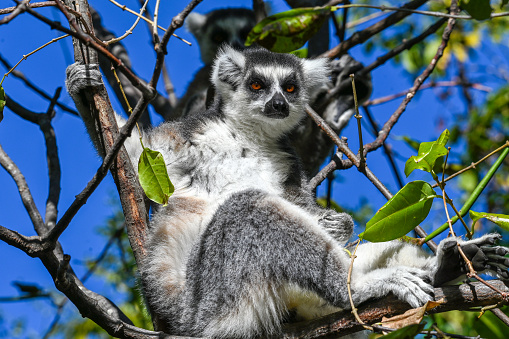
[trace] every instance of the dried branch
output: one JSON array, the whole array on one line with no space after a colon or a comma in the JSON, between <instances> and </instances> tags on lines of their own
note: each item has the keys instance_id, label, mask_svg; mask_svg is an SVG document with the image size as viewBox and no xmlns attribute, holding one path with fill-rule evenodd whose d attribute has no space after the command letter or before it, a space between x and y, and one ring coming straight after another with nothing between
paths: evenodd
<instances>
[{"instance_id":1,"label":"dried branch","mask_svg":"<svg viewBox=\"0 0 509 339\"><path fill-rule=\"evenodd\" d=\"M335 58L345 53L351 48L364 42L372 36L395 24L411 14L411 13L400 11L392 14L386 18L361 31L356 32L348 39L342 42L337 46L322 54L321 57ZM402 6L403 9L416 9L428 1L426 0L414 0Z\"/></svg>"},{"instance_id":2,"label":"dried branch","mask_svg":"<svg viewBox=\"0 0 509 339\"><path fill-rule=\"evenodd\" d=\"M152 20L147 17L142 16L143 12L139 14L134 11L130 9L125 5L122 5L117 2L113 0L109 0L109 1L123 10L128 12L147 22L147 23L153 27L154 26L164 31L165 31L164 27L157 25L157 22L153 22ZM190 46L192 45L190 42L180 37L175 34L173 34L174 37L182 41ZM155 28L154 31L156 31ZM142 6L143 8L143 3Z\"/></svg>"},{"instance_id":3,"label":"dried branch","mask_svg":"<svg viewBox=\"0 0 509 339\"><path fill-rule=\"evenodd\" d=\"M499 152L508 147L509 147L509 140L507 140L504 145L491 152L487 155L478 161L474 163L474 162L470 165L444 179L443 182L446 182L451 179L471 169L476 168L476 166L483 162L493 155ZM435 184L431 187L435 188L438 187L438 184Z\"/></svg>"},{"instance_id":4,"label":"dried branch","mask_svg":"<svg viewBox=\"0 0 509 339\"><path fill-rule=\"evenodd\" d=\"M15 77L23 81L25 85L50 102L52 99L52 97L27 79L25 75L20 71L14 70L11 74ZM57 106L64 111L72 114L76 116L80 116L77 111L61 103L57 102ZM11 69L12 67L8 61L2 57L0 53L0 63L2 63L6 69Z\"/></svg>"},{"instance_id":5,"label":"dried branch","mask_svg":"<svg viewBox=\"0 0 509 339\"><path fill-rule=\"evenodd\" d=\"M55 114L54 107L60 95L62 88L58 87L46 113L39 115L39 126L44 136L46 144L46 154L48 166L49 186L49 190L46 204L45 223L47 230L51 229L55 226L58 214L57 208L60 195L61 185L60 186L61 174L60 163L55 134L51 121Z\"/></svg>"},{"instance_id":6,"label":"dried branch","mask_svg":"<svg viewBox=\"0 0 509 339\"><path fill-rule=\"evenodd\" d=\"M143 93L147 95L152 95L152 90L142 81L129 70L120 59L117 58L112 54L103 46L98 43L90 36L82 31L78 26L75 19L60 2L60 0L56 0L56 6L62 11L69 21L73 23L73 27L78 30L73 31L63 26L58 22L53 21L47 18L30 8L26 8L26 12L43 22L49 25L52 29L56 29L65 33L69 34L74 37L85 43L86 46L91 45L95 49L109 58L112 62L131 82L131 83Z\"/></svg>"},{"instance_id":7,"label":"dried branch","mask_svg":"<svg viewBox=\"0 0 509 339\"><path fill-rule=\"evenodd\" d=\"M417 36L402 43L384 55L377 57L374 62L357 72L357 76L360 77L366 76L371 71L384 64L389 60L406 50L423 41L425 38L434 33L443 25L446 19L441 19L434 24L427 28L424 32ZM327 95L320 104L320 108L324 107L332 101L340 93L349 88L351 82L344 80L329 91ZM368 106L367 102L363 105Z\"/></svg>"},{"instance_id":8,"label":"dried branch","mask_svg":"<svg viewBox=\"0 0 509 339\"><path fill-rule=\"evenodd\" d=\"M15 1L19 4L12 11L10 15L7 16L0 20L0 25L2 25L10 22L11 21L19 15L27 11L28 5L30 1L31 0L24 0L21 2Z\"/></svg>"},{"instance_id":9,"label":"dried branch","mask_svg":"<svg viewBox=\"0 0 509 339\"><path fill-rule=\"evenodd\" d=\"M390 165L391 170L395 178L399 188L401 189L404 185L403 179L395 162L392 151L391 146L385 142L384 142L383 146L384 152ZM373 134L375 138L378 134L380 129L378 125L373 118L371 113L368 107L364 106L363 105L363 109L368 120L373 130Z\"/></svg>"},{"instance_id":10,"label":"dried branch","mask_svg":"<svg viewBox=\"0 0 509 339\"><path fill-rule=\"evenodd\" d=\"M55 1L43 1L45 2L40 2L26 4L31 8L38 8L45 7L56 6ZM9 7L2 9L0 9L0 15L11 13L15 11L18 7L19 6L14 6L16 7Z\"/></svg>"},{"instance_id":11,"label":"dried branch","mask_svg":"<svg viewBox=\"0 0 509 339\"><path fill-rule=\"evenodd\" d=\"M455 87L460 86L464 89L467 88L471 88L488 93L492 91L490 87L477 83L466 83L459 79L458 80L446 81L440 81L436 82L432 81L430 83L422 85L420 89L421 91L425 89L435 88L442 87ZM365 103L365 106L370 106L377 105L408 95L412 89L409 89L404 91L394 94L370 100Z\"/></svg>"},{"instance_id":12,"label":"dried branch","mask_svg":"<svg viewBox=\"0 0 509 339\"><path fill-rule=\"evenodd\" d=\"M379 148L387 138L392 128L396 123L401 115L406 109L407 106L423 83L435 69L436 65L442 56L448 42L456 21L455 19L449 19L446 27L442 36L442 41L434 57L422 74L415 79L414 84L405 98L398 108L384 125L380 131L378 137L372 142L365 145L365 153Z\"/></svg>"},{"instance_id":13,"label":"dried branch","mask_svg":"<svg viewBox=\"0 0 509 339\"><path fill-rule=\"evenodd\" d=\"M435 300L444 299L445 302L436 308L429 311L431 313L439 313L454 310L472 310L484 306L501 303L506 305L507 303L500 294L478 282L465 283L467 284L446 286L434 290ZM364 329L355 320L350 311L344 311L329 315L325 317L307 322L285 325L284 330L284 338L309 338L330 337L350 334ZM358 309L358 314L363 321L370 324L381 322L382 318L404 313L410 306L391 295L390 296L371 302L361 305ZM497 280L493 280L489 282L502 292L509 292L509 288L504 282Z\"/></svg>"},{"instance_id":14,"label":"dried branch","mask_svg":"<svg viewBox=\"0 0 509 339\"><path fill-rule=\"evenodd\" d=\"M45 234L45 226L42 218L37 208L25 178L17 166L14 162L6 153L0 145L0 165L6 170L16 183L21 198L24 206L33 224L35 229L41 234Z\"/></svg>"}]
</instances>

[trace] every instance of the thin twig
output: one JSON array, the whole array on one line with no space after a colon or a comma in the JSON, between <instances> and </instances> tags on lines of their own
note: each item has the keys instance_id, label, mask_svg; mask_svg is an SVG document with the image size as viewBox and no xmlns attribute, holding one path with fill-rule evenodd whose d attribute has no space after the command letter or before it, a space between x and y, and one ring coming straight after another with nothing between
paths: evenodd
<instances>
[{"instance_id":1,"label":"thin twig","mask_svg":"<svg viewBox=\"0 0 509 339\"><path fill-rule=\"evenodd\" d=\"M58 213L57 209L60 196L61 184L60 182L61 178L60 160L58 155L58 151L55 133L51 121L54 116L54 107L61 93L62 87L58 87L46 113L40 115L39 126L44 136L46 144L47 166L48 166L49 186L48 195L46 203L45 224L47 229L53 228L56 223Z\"/></svg>"},{"instance_id":2,"label":"thin twig","mask_svg":"<svg viewBox=\"0 0 509 339\"><path fill-rule=\"evenodd\" d=\"M356 32L348 39L340 43L340 44L323 54L322 57L335 58L345 53L351 48L364 42L372 36L382 31L400 21L411 14L407 12L399 11L392 14L386 18L376 23L361 31ZM428 1L426 0L414 0L402 6L401 8L414 9L419 7Z\"/></svg>"},{"instance_id":3,"label":"thin twig","mask_svg":"<svg viewBox=\"0 0 509 339\"><path fill-rule=\"evenodd\" d=\"M388 160L393 174L400 189L404 186L404 182L396 164L393 156L393 152L390 145L388 143L384 142L383 146L384 152ZM374 120L370 111L368 107L364 106L363 105L363 109L367 118L373 130L373 135L376 139L377 134L378 136L379 127L375 120Z\"/></svg>"},{"instance_id":4,"label":"thin twig","mask_svg":"<svg viewBox=\"0 0 509 339\"><path fill-rule=\"evenodd\" d=\"M438 62L442 56L446 47L455 24L456 20L450 18L442 36L442 41L434 57L426 68L422 73L422 74L415 79L414 84L405 98L398 108L391 116L381 129L377 138L372 142L365 145L365 153L379 148L387 138L392 128L396 123L416 93L420 88L424 81L428 78L435 68Z\"/></svg>"},{"instance_id":5,"label":"thin twig","mask_svg":"<svg viewBox=\"0 0 509 339\"><path fill-rule=\"evenodd\" d=\"M55 1L46 1L42 2L30 3L27 5L31 8L38 8L45 7L56 6ZM16 7L9 7L2 9L0 9L0 15L8 14L13 12L14 11L15 11L18 6L14 6Z\"/></svg>"},{"instance_id":6,"label":"thin twig","mask_svg":"<svg viewBox=\"0 0 509 339\"><path fill-rule=\"evenodd\" d=\"M18 5L17 5L11 13L11 14L7 16L0 20L0 25L2 25L8 23L18 16L26 11L27 11L28 5L30 1L31 0L24 0L21 2L16 1Z\"/></svg>"},{"instance_id":7,"label":"thin twig","mask_svg":"<svg viewBox=\"0 0 509 339\"><path fill-rule=\"evenodd\" d=\"M141 15L130 9L125 5L120 4L114 0L109 0L109 1L123 10L127 11L127 12L132 14L147 22L151 25L153 26L154 22ZM190 46L193 44L190 42L172 33L173 36L182 41ZM164 31L166 31L164 27L157 25L158 28Z\"/></svg>"},{"instance_id":8,"label":"thin twig","mask_svg":"<svg viewBox=\"0 0 509 339\"><path fill-rule=\"evenodd\" d=\"M361 239L359 239L356 245L354 250L351 254L351 259L348 271L347 278L347 288L349 300L351 308L351 311L358 323L362 325L365 329L372 330L372 327L368 326L365 325L364 321L360 318L354 303L353 300L351 289L351 280L354 262L356 255L355 255L358 247L361 241Z\"/></svg>"},{"instance_id":9,"label":"thin twig","mask_svg":"<svg viewBox=\"0 0 509 339\"><path fill-rule=\"evenodd\" d=\"M386 62L402 52L423 41L425 38L434 33L448 20L443 18L427 28L426 30L419 35L411 39L405 41L387 53L376 58L376 60L356 73L358 77L366 76L370 72L376 68L386 63ZM346 79L338 84L332 89L329 92L326 97L322 100L321 107L325 107L336 98L337 94L342 92L349 88L350 84Z\"/></svg>"},{"instance_id":10,"label":"thin twig","mask_svg":"<svg viewBox=\"0 0 509 339\"><path fill-rule=\"evenodd\" d=\"M24 206L30 217L32 223L36 229L41 230L41 233L44 233L45 227L43 220L37 208L25 178L17 166L12 159L8 156L0 144L0 164L9 174L15 182L17 187Z\"/></svg>"},{"instance_id":11,"label":"thin twig","mask_svg":"<svg viewBox=\"0 0 509 339\"><path fill-rule=\"evenodd\" d=\"M490 87L477 83L466 83L459 79L458 80L448 81L441 81L435 82L433 81L427 84L422 85L420 89L421 90L440 87L454 87L461 86L464 88L471 88L488 93L492 91ZM398 93L370 100L365 103L366 106L372 106L382 104L406 95L409 93L410 89Z\"/></svg>"},{"instance_id":12,"label":"thin twig","mask_svg":"<svg viewBox=\"0 0 509 339\"><path fill-rule=\"evenodd\" d=\"M150 88L128 69L120 59L117 58L103 46L97 43L94 39L84 32L77 26L76 21L73 16L71 16L64 5L60 1L62 0L55 0L57 5L71 23L73 23L73 27L77 31L73 31L61 25L61 23L53 21L41 15L32 9L28 8L25 10L38 19L44 22L54 29L57 29L70 35L84 42L85 44L90 45L104 55L114 63L131 82L135 86L143 93L149 95L153 95L153 89Z\"/></svg>"},{"instance_id":13,"label":"thin twig","mask_svg":"<svg viewBox=\"0 0 509 339\"><path fill-rule=\"evenodd\" d=\"M355 83L354 74L350 74L350 75L352 86L354 102L355 113L355 117L357 121L358 130L359 142L359 153L360 159L359 163L360 167L364 167L366 162L364 154L362 134L361 121L362 116L359 113L357 94L355 86Z\"/></svg>"},{"instance_id":14,"label":"thin twig","mask_svg":"<svg viewBox=\"0 0 509 339\"><path fill-rule=\"evenodd\" d=\"M104 42L108 45L118 42L122 40L132 33L135 28L138 24L142 17L141 15L145 10L149 0L145 0L144 4L140 10L140 15L138 15L135 21L131 27L121 36L117 38L114 38Z\"/></svg>"},{"instance_id":15,"label":"thin twig","mask_svg":"<svg viewBox=\"0 0 509 339\"><path fill-rule=\"evenodd\" d=\"M45 99L51 101L52 97L34 84L21 72L18 70L14 70L12 73L13 76L23 81L25 85L34 91ZM57 102L57 106L64 111L73 114L71 115L79 116L77 111L61 103ZM7 60L3 58L0 53L0 63L2 63L6 69L11 69L12 67Z\"/></svg>"},{"instance_id":16,"label":"thin twig","mask_svg":"<svg viewBox=\"0 0 509 339\"><path fill-rule=\"evenodd\" d=\"M154 41L159 41L159 38L157 30L157 22L159 14L159 10L160 0L156 0L156 3L154 11L153 22L153 30L152 32Z\"/></svg>"},{"instance_id":17,"label":"thin twig","mask_svg":"<svg viewBox=\"0 0 509 339\"><path fill-rule=\"evenodd\" d=\"M446 182L455 177L469 170L474 168L489 158L493 155L499 152L508 147L509 147L509 140L507 140L505 144L491 152L487 155L478 161L474 163L474 162L470 165L444 179L443 182ZM431 187L435 188L439 186L438 184L435 184Z\"/></svg>"},{"instance_id":18,"label":"thin twig","mask_svg":"<svg viewBox=\"0 0 509 339\"><path fill-rule=\"evenodd\" d=\"M394 7L382 5L378 6L373 5L357 4L350 4L348 5L333 6L338 9L347 8L364 8L377 9L383 11L389 11L404 12L423 15L435 17L449 18L467 20L478 20L473 17L468 15L461 15L444 13L440 12L428 11L415 10L402 7ZM490 19L501 17L509 16L509 12L503 12L501 13L497 13L491 14Z\"/></svg>"},{"instance_id":19,"label":"thin twig","mask_svg":"<svg viewBox=\"0 0 509 339\"><path fill-rule=\"evenodd\" d=\"M22 61L27 59L30 56L49 45L64 38L69 37L69 34L65 34L65 35L55 38L50 41L39 47L33 51L23 56L7 73L5 73L1 81L0 82L0 87L3 83L3 82L8 75L12 73L15 69Z\"/></svg>"}]
</instances>

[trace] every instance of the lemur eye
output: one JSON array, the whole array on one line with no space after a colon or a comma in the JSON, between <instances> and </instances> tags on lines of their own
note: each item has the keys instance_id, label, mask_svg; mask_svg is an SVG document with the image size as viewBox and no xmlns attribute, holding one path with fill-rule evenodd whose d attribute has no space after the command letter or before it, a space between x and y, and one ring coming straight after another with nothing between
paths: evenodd
<instances>
[{"instance_id":1,"label":"lemur eye","mask_svg":"<svg viewBox=\"0 0 509 339\"><path fill-rule=\"evenodd\" d=\"M259 82L255 82L251 83L251 88L254 90L259 90L263 87L262 86Z\"/></svg>"},{"instance_id":2,"label":"lemur eye","mask_svg":"<svg viewBox=\"0 0 509 339\"><path fill-rule=\"evenodd\" d=\"M290 84L291 85L286 85L285 88L286 92L291 93L295 91L295 86Z\"/></svg>"}]
</instances>

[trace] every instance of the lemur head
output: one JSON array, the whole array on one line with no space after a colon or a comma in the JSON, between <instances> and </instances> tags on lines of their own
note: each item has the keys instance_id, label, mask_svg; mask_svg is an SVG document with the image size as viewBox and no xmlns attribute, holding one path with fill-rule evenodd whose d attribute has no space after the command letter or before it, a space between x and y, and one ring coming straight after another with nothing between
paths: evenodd
<instances>
[{"instance_id":1,"label":"lemur head","mask_svg":"<svg viewBox=\"0 0 509 339\"><path fill-rule=\"evenodd\" d=\"M212 63L220 46L226 44L239 49L244 47L244 43L250 30L255 26L256 22L254 14L252 10L244 8L226 8L212 11L204 15L193 12L189 14L186 20L186 27L196 38L200 47L202 61L208 65Z\"/></svg>"},{"instance_id":2,"label":"lemur head","mask_svg":"<svg viewBox=\"0 0 509 339\"><path fill-rule=\"evenodd\" d=\"M213 66L211 79L216 89L216 95L220 98L225 116L240 125L250 128L261 128L267 135L278 137L292 130L305 115L304 107L314 93L329 81L329 60L324 58L316 59L302 59L290 54L275 53L260 48L238 51L226 45L219 52Z\"/></svg>"}]
</instances>

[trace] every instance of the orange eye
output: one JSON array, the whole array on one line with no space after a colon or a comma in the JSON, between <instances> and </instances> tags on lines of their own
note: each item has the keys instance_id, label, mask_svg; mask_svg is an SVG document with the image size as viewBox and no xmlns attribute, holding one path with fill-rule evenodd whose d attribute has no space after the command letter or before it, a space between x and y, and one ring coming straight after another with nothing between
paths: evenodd
<instances>
[{"instance_id":1,"label":"orange eye","mask_svg":"<svg viewBox=\"0 0 509 339\"><path fill-rule=\"evenodd\" d=\"M294 92L295 88L295 86L293 85L288 85L286 86L286 90L289 94L290 93Z\"/></svg>"},{"instance_id":2,"label":"orange eye","mask_svg":"<svg viewBox=\"0 0 509 339\"><path fill-rule=\"evenodd\" d=\"M261 84L257 82L253 82L251 85L251 88L255 90L260 90L262 86L261 85Z\"/></svg>"}]
</instances>

